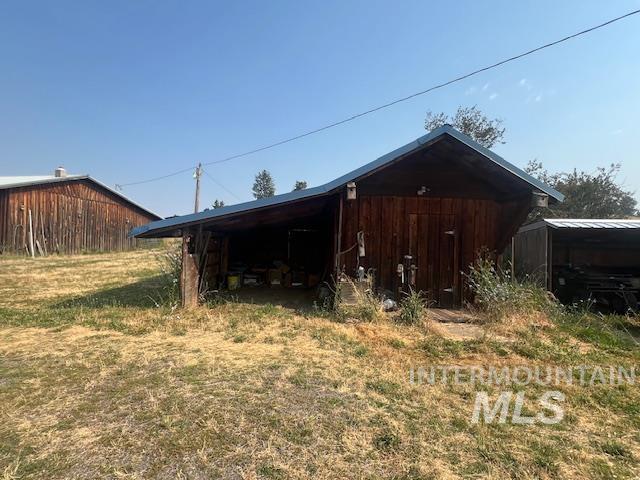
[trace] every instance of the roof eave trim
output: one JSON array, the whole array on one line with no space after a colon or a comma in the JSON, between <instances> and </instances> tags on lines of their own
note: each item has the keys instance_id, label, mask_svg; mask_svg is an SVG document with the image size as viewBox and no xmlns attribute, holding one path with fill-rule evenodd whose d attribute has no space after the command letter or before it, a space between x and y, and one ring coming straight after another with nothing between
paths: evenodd
<instances>
[{"instance_id":1,"label":"roof eave trim","mask_svg":"<svg viewBox=\"0 0 640 480\"><path fill-rule=\"evenodd\" d=\"M446 133L450 135L473 149L506 170L545 193L559 202L563 202L565 198L563 194L514 165L492 151L472 139L468 136L458 131L452 127L448 126Z\"/></svg>"},{"instance_id":2,"label":"roof eave trim","mask_svg":"<svg viewBox=\"0 0 640 480\"><path fill-rule=\"evenodd\" d=\"M196 223L219 219L232 214L249 212L280 204L282 205L296 201L333 193L350 181L354 181L430 143L434 142L442 136L447 134L476 151L481 155L532 186L560 202L565 198L562 194L518 168L449 125L443 125L417 139L327 183L320 186L298 191L290 192L265 199L255 200L208 211L174 217L149 223L144 231L139 227L131 231L130 236L140 236L153 231L159 233L181 228Z\"/></svg>"}]
</instances>

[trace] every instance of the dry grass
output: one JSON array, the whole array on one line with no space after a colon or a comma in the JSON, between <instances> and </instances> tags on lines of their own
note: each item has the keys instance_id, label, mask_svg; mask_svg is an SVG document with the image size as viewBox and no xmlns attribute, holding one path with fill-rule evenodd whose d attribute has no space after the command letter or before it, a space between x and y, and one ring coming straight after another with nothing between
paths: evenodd
<instances>
[{"instance_id":1,"label":"dry grass","mask_svg":"<svg viewBox=\"0 0 640 480\"><path fill-rule=\"evenodd\" d=\"M269 305L230 303L184 312L156 306L148 299L161 294L151 251L124 254L29 260L0 260L0 339L0 473L5 478L283 478L637 478L640 474L639 387L562 387L567 396L567 419L558 425L475 425L469 422L476 390L467 386L409 384L409 367L451 364L463 365L574 364L637 364L640 357L633 345L594 333L593 328L576 323L509 330L509 342L486 329L481 338L456 340L433 327L402 326L386 320L346 325L308 312ZM534 387L526 392L535 398L540 392Z\"/></svg>"}]
</instances>

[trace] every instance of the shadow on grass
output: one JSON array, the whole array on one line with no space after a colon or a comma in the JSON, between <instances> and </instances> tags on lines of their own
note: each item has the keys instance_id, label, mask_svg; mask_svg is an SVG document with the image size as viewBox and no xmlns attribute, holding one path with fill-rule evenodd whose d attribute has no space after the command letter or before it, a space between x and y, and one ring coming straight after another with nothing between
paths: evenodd
<instances>
[{"instance_id":1,"label":"shadow on grass","mask_svg":"<svg viewBox=\"0 0 640 480\"><path fill-rule=\"evenodd\" d=\"M78 308L97 309L107 307L124 307L147 308L155 307L160 303L167 300L167 279L162 275L152 277L143 279L127 285L113 288L109 288L85 295L63 300L52 305L53 308Z\"/></svg>"},{"instance_id":2,"label":"shadow on grass","mask_svg":"<svg viewBox=\"0 0 640 480\"><path fill-rule=\"evenodd\" d=\"M225 292L225 295L232 298L238 303L251 304L263 306L279 306L293 310L302 315L310 313L314 311L314 303L316 300L316 289L299 289L276 287L256 286L258 287L244 287L231 292Z\"/></svg>"}]
</instances>

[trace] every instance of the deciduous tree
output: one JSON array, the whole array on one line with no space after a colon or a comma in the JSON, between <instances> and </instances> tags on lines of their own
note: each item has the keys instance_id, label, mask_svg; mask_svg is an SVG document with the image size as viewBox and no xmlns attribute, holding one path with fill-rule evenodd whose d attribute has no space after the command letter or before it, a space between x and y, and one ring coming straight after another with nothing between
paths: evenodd
<instances>
[{"instance_id":1,"label":"deciduous tree","mask_svg":"<svg viewBox=\"0 0 640 480\"><path fill-rule=\"evenodd\" d=\"M537 209L531 214L531 220L547 217L564 218L622 218L637 215L637 203L632 192L628 191L616 179L622 165L618 164L612 164L607 167L598 167L594 173L589 173L575 169L569 172L549 173L543 166L541 162L535 160L529 162L525 168L527 172L565 195L564 202Z\"/></svg>"},{"instance_id":2,"label":"deciduous tree","mask_svg":"<svg viewBox=\"0 0 640 480\"><path fill-rule=\"evenodd\" d=\"M490 148L499 143L503 143L505 129L502 125L502 119L492 119L483 114L476 106L468 107L459 106L454 116L450 116L443 112L435 113L428 111L426 116L425 125L426 130L431 131L445 124L450 124L458 130L467 135L486 148Z\"/></svg>"}]
</instances>

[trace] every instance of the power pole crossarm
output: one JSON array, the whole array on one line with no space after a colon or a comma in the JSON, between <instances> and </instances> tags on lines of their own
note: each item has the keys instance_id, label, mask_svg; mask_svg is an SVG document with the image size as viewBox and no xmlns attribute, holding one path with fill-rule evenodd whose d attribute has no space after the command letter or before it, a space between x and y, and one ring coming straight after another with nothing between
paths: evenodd
<instances>
[{"instance_id":1,"label":"power pole crossarm","mask_svg":"<svg viewBox=\"0 0 640 480\"><path fill-rule=\"evenodd\" d=\"M195 194L194 212L197 213L199 212L200 188L200 180L202 173L202 166L200 162L195 170L194 177L196 181Z\"/></svg>"}]
</instances>

